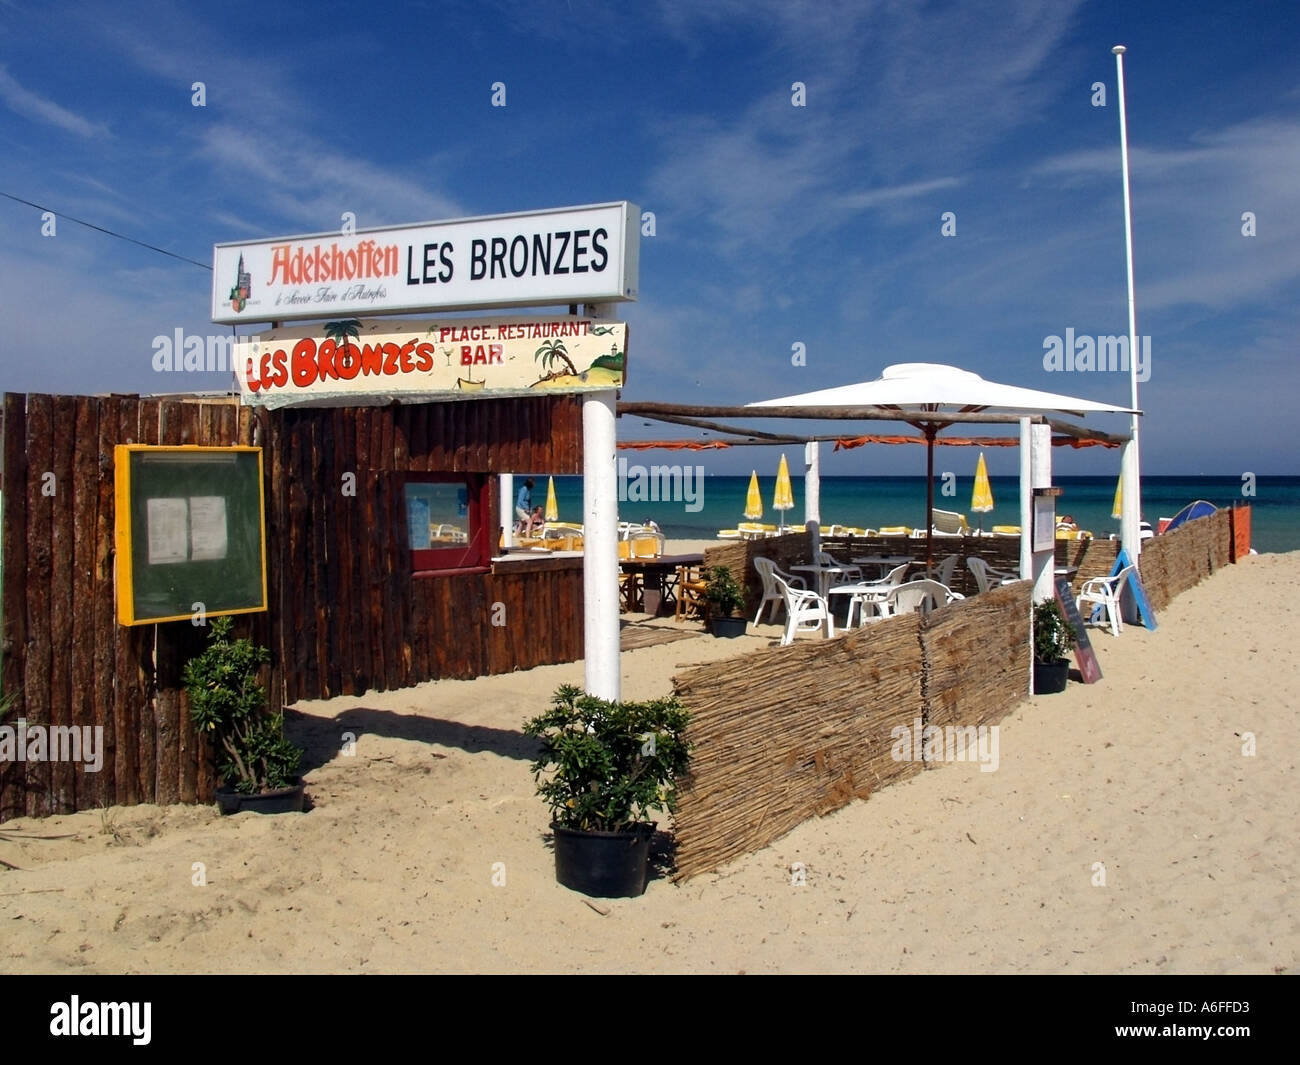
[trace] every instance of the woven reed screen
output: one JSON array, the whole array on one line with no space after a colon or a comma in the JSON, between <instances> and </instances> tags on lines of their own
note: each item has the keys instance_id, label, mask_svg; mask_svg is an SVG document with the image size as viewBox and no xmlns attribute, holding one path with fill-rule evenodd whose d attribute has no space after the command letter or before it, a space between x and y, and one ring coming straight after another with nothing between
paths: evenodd
<instances>
[{"instance_id":1,"label":"woven reed screen","mask_svg":"<svg viewBox=\"0 0 1300 1065\"><path fill-rule=\"evenodd\" d=\"M913 731L915 720L937 725L979 725L998 720L1028 694L1029 582L1020 582L947 607L924 619L914 614L883 621L830 640L811 640L697 667L674 678L674 688L693 714L687 735L693 746L691 775L682 783L676 817L677 879L693 876L773 842L810 817L822 815L921 770L922 762L893 760L891 730L898 725Z\"/></svg>"},{"instance_id":2,"label":"woven reed screen","mask_svg":"<svg viewBox=\"0 0 1300 1065\"><path fill-rule=\"evenodd\" d=\"M1031 581L1020 581L954 604L929 616L921 631L924 659L923 688L927 724L939 727L995 724L1027 696L1032 653L1029 640Z\"/></svg>"},{"instance_id":3,"label":"woven reed screen","mask_svg":"<svg viewBox=\"0 0 1300 1065\"><path fill-rule=\"evenodd\" d=\"M1231 510L1219 510L1215 514L1188 522L1176 529L1145 541L1139 561L1139 572L1151 606L1158 613L1167 607L1173 598L1197 584L1215 571L1232 562Z\"/></svg>"}]
</instances>

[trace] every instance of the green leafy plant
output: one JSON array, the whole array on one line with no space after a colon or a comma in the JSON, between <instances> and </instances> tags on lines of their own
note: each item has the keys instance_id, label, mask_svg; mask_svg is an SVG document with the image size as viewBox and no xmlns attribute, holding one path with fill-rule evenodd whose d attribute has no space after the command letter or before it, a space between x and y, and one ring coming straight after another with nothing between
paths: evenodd
<instances>
[{"instance_id":1,"label":"green leafy plant","mask_svg":"<svg viewBox=\"0 0 1300 1065\"><path fill-rule=\"evenodd\" d=\"M185 664L182 678L190 700L190 711L197 729L211 736L217 757L217 773L224 784L243 794L255 794L291 786L298 769L302 750L288 741L283 734L283 714L268 711L265 692L256 678L260 667L269 661L269 651L245 638L231 640L232 619L227 616L212 620L208 648Z\"/></svg>"},{"instance_id":2,"label":"green leafy plant","mask_svg":"<svg viewBox=\"0 0 1300 1065\"><path fill-rule=\"evenodd\" d=\"M538 793L549 805L555 826L583 831L627 831L646 821L648 810L657 809L672 812L676 807L676 781L689 767L689 746L682 736L690 715L675 697L639 702L613 702L585 694L578 688L567 684L556 691L550 710L524 724L524 733L541 740L541 752L531 767Z\"/></svg>"},{"instance_id":3,"label":"green leafy plant","mask_svg":"<svg viewBox=\"0 0 1300 1065\"><path fill-rule=\"evenodd\" d=\"M733 576L729 567L725 566L707 567L704 572L706 584L705 597L716 616L727 617L735 616L744 605L744 591Z\"/></svg>"},{"instance_id":4,"label":"green leafy plant","mask_svg":"<svg viewBox=\"0 0 1300 1065\"><path fill-rule=\"evenodd\" d=\"M1062 659L1075 646L1075 635L1056 599L1052 598L1036 604L1033 610L1033 635L1035 660L1045 665Z\"/></svg>"}]
</instances>

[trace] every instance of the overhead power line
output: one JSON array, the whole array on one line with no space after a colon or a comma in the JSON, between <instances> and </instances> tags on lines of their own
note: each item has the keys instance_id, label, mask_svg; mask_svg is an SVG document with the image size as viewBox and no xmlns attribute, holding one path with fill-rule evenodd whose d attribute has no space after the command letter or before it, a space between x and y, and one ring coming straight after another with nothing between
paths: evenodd
<instances>
[{"instance_id":1,"label":"overhead power line","mask_svg":"<svg viewBox=\"0 0 1300 1065\"><path fill-rule=\"evenodd\" d=\"M212 268L210 264L206 264L172 252L56 210L8 193L0 191L1 196L44 212L48 211L58 218L65 219L99 232L131 243L181 261L194 265L211 272Z\"/></svg>"}]
</instances>

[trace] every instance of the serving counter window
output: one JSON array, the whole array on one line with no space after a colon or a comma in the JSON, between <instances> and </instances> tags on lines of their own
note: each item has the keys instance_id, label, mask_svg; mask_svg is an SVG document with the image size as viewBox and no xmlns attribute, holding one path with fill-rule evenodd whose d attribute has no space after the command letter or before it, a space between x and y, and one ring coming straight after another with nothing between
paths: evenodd
<instances>
[{"instance_id":1,"label":"serving counter window","mask_svg":"<svg viewBox=\"0 0 1300 1065\"><path fill-rule=\"evenodd\" d=\"M414 576L431 576L487 568L490 558L488 524L490 509L488 477L478 474L421 474L405 474L402 488L407 539Z\"/></svg>"}]
</instances>

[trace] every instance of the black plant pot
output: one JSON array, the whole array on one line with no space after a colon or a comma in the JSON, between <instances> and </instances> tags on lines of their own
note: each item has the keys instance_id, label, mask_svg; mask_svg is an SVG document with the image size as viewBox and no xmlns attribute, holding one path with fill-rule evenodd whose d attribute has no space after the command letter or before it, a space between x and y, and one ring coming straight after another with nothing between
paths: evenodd
<instances>
[{"instance_id":1,"label":"black plant pot","mask_svg":"<svg viewBox=\"0 0 1300 1065\"><path fill-rule=\"evenodd\" d=\"M632 832L580 831L553 825L557 881L564 886L592 897L618 898L640 896L644 891L648 875L649 851L655 824L638 824Z\"/></svg>"},{"instance_id":2,"label":"black plant pot","mask_svg":"<svg viewBox=\"0 0 1300 1065\"><path fill-rule=\"evenodd\" d=\"M216 801L222 815L234 814L245 810L267 814L303 811L305 802L305 784L300 782L285 788L259 794L249 794L241 793L222 787L216 790Z\"/></svg>"},{"instance_id":3,"label":"black plant pot","mask_svg":"<svg viewBox=\"0 0 1300 1065\"><path fill-rule=\"evenodd\" d=\"M744 616L728 617L715 616L710 618L710 627L714 637L727 638L735 638L745 634L747 626L747 620Z\"/></svg>"},{"instance_id":4,"label":"black plant pot","mask_svg":"<svg viewBox=\"0 0 1300 1065\"><path fill-rule=\"evenodd\" d=\"M1058 659L1049 663L1035 661L1033 665L1033 689L1035 694L1047 694L1063 692L1067 687L1070 663L1068 659Z\"/></svg>"}]
</instances>

